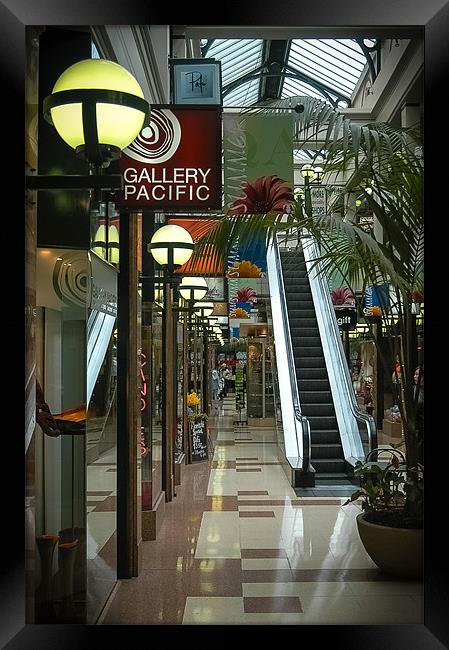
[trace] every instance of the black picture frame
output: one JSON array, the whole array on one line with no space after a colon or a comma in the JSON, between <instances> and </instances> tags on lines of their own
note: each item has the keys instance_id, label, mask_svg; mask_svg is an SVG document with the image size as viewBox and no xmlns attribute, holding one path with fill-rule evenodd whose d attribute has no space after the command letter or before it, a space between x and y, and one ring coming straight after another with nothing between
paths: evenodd
<instances>
[{"instance_id":1,"label":"black picture frame","mask_svg":"<svg viewBox=\"0 0 449 650\"><path fill-rule=\"evenodd\" d=\"M308 626L276 627L277 640L284 640L287 633L297 644L306 642L318 647L372 650L392 648L396 650L438 650L449 645L449 581L447 575L447 537L439 530L446 516L448 438L445 424L446 382L438 369L447 361L441 339L445 325L436 315L436 299L441 306L441 289L448 272L436 263L447 256L447 220L441 210L441 198L437 188L447 187L446 165L442 164L447 114L442 93L447 85L449 62L448 54L449 8L447 1L392 0L316 0L312 3L275 3L264 0L239 5L238 14L233 4L206 7L190 6L168 15L144 0L129 0L125 3L93 3L89 0L79 0L75 3L52 0L36 3L25 0L0 2L0 64L2 71L4 96L9 111L3 148L7 153L7 186L2 193L3 213L8 216L7 245L14 251L14 275L5 300L16 315L14 320L9 320L3 347L17 350L14 367L3 370L9 386L6 390L7 412L16 414L15 421L4 428L4 453L2 527L9 547L1 562L0 644L11 649L26 648L53 650L87 647L88 640L96 644L112 633L117 641L127 645L138 636L145 642L159 635L166 641L170 635L179 631L183 642L199 644L208 634L222 645L232 640L243 629L194 627L149 629L145 626L103 628L95 626L25 626L25 604L23 544L24 532L23 509L24 497L23 436L21 428L23 403L23 367L22 360L24 325L20 321L23 312L24 224L21 218L23 190L23 144L25 33L25 25L92 25L190 23L241 26L274 26L274 31L287 25L314 28L316 36L354 33L357 29L373 36L393 26L398 35L422 30L425 41L425 111L424 124L426 165L425 188L425 217L429 225L426 247L432 259L426 270L428 290L426 294L427 328L426 429L430 434L426 449L425 570L424 625L356 626ZM267 635L267 628L254 626L251 630L251 643ZM8 464L14 471L7 475Z\"/></svg>"},{"instance_id":2,"label":"black picture frame","mask_svg":"<svg viewBox=\"0 0 449 650\"><path fill-rule=\"evenodd\" d=\"M174 105L179 105L222 106L221 79L221 61L213 59L170 59L169 63L171 87L171 100Z\"/></svg>"}]
</instances>

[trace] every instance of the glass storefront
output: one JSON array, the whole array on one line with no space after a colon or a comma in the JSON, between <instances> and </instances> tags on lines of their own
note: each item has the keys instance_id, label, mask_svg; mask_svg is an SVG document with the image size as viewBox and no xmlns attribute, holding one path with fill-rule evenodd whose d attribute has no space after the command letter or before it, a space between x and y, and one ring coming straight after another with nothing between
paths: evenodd
<instances>
[{"instance_id":1,"label":"glass storefront","mask_svg":"<svg viewBox=\"0 0 449 650\"><path fill-rule=\"evenodd\" d=\"M116 273L113 268L85 251L53 248L37 250L37 325L37 386L38 422L35 433L36 535L37 556L36 585L36 622L94 622L98 615L116 579L116 343L115 332L117 308Z\"/></svg>"}]
</instances>

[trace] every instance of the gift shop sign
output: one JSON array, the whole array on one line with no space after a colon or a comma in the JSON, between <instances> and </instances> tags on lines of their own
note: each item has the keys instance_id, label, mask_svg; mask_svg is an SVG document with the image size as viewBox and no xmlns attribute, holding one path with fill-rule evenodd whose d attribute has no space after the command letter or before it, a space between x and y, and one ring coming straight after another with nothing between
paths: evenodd
<instances>
[{"instance_id":1,"label":"gift shop sign","mask_svg":"<svg viewBox=\"0 0 449 650\"><path fill-rule=\"evenodd\" d=\"M215 107L157 107L151 106L150 124L143 129L130 146L123 150L119 163L124 183L119 202L123 206L133 208L161 208L176 207L182 209L201 209L221 207L221 111Z\"/></svg>"}]
</instances>

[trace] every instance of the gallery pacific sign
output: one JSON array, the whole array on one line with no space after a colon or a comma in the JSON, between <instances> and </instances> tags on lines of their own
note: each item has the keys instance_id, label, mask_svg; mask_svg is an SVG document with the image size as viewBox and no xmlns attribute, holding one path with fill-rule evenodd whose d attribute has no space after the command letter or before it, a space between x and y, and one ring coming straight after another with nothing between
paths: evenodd
<instances>
[{"instance_id":1,"label":"gallery pacific sign","mask_svg":"<svg viewBox=\"0 0 449 650\"><path fill-rule=\"evenodd\" d=\"M200 210L208 208L221 208L221 111L218 107L200 106L152 106L149 126L144 127L134 141L123 152L119 162L120 171L123 176L124 186L119 202L122 206L133 208L174 208L194 210Z\"/></svg>"}]
</instances>

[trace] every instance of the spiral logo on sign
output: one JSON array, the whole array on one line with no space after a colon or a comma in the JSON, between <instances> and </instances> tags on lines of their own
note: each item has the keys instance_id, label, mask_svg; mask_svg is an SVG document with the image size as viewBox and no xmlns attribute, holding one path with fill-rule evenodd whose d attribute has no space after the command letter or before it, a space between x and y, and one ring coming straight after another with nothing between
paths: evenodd
<instances>
[{"instance_id":1,"label":"spiral logo on sign","mask_svg":"<svg viewBox=\"0 0 449 650\"><path fill-rule=\"evenodd\" d=\"M87 303L88 289L87 261L85 253L76 254L70 255L64 255L63 259L57 260L53 270L53 284L54 290L60 300L67 305L75 305L81 307L85 307Z\"/></svg>"},{"instance_id":2,"label":"spiral logo on sign","mask_svg":"<svg viewBox=\"0 0 449 650\"><path fill-rule=\"evenodd\" d=\"M143 128L134 141L124 150L125 154L134 159L141 162L155 164L162 163L170 159L178 149L181 138L181 127L178 119L171 110L165 109L160 110L154 109L151 113L150 125Z\"/></svg>"}]
</instances>

